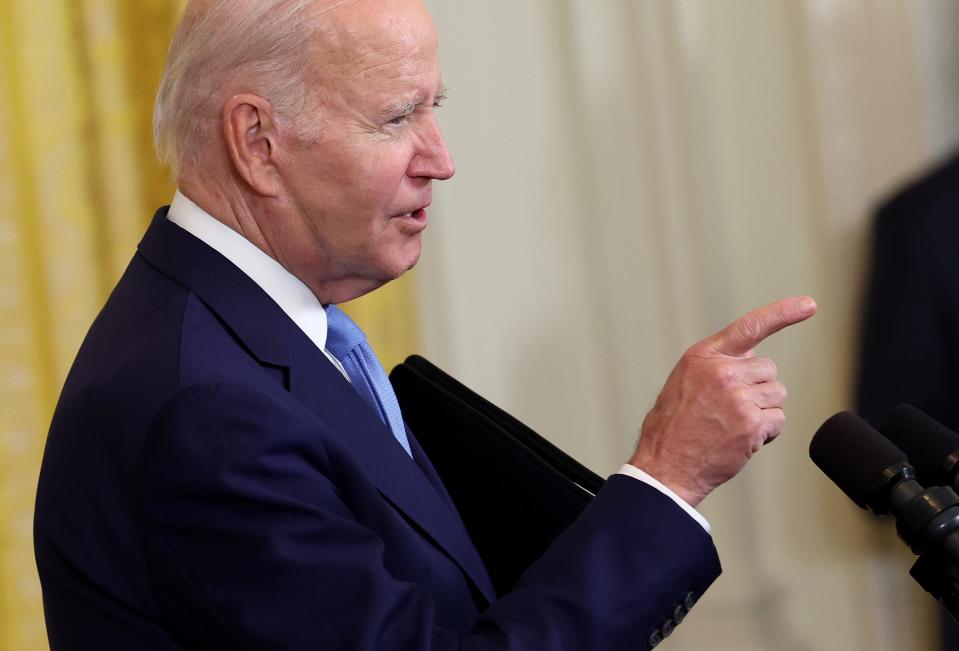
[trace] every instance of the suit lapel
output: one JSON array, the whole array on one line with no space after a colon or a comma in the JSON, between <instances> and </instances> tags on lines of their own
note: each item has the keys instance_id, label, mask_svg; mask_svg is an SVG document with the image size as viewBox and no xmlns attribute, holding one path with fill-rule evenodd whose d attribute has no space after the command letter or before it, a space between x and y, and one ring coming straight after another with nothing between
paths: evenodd
<instances>
[{"instance_id":1,"label":"suit lapel","mask_svg":"<svg viewBox=\"0 0 959 651\"><path fill-rule=\"evenodd\" d=\"M424 471L405 451L389 429L342 375L305 335L296 330L291 335L290 391L329 424L333 431L344 435L339 440L367 472L382 495L416 524L457 563L491 604L495 594L487 572L455 509L431 483Z\"/></svg>"},{"instance_id":2,"label":"suit lapel","mask_svg":"<svg viewBox=\"0 0 959 651\"><path fill-rule=\"evenodd\" d=\"M429 481L432 486L452 509L456 511L455 504L449 494L442 482L438 474L426 455L415 436L408 426L406 428L407 435L411 448L413 460Z\"/></svg>"},{"instance_id":3,"label":"suit lapel","mask_svg":"<svg viewBox=\"0 0 959 651\"><path fill-rule=\"evenodd\" d=\"M290 320L274 301L251 279L222 255L166 218L167 209L163 208L157 213L138 247L139 253L157 269L195 293L223 322L226 326L259 362L275 366L287 366L289 361L288 324Z\"/></svg>"},{"instance_id":4,"label":"suit lapel","mask_svg":"<svg viewBox=\"0 0 959 651\"><path fill-rule=\"evenodd\" d=\"M157 269L190 289L222 319L225 324L261 363L288 368L291 392L331 427L387 500L414 522L457 563L490 603L494 598L494 590L484 566L445 490L432 484L435 474L414 440L414 463L386 426L343 376L262 289L227 259L201 241L166 219L166 208L156 214L139 248L140 253Z\"/></svg>"}]
</instances>

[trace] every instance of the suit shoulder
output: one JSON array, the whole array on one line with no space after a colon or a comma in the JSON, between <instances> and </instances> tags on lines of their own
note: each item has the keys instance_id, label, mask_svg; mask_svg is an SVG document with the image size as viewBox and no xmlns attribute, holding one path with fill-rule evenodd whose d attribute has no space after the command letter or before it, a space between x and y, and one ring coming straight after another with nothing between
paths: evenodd
<instances>
[{"instance_id":1,"label":"suit shoulder","mask_svg":"<svg viewBox=\"0 0 959 651\"><path fill-rule=\"evenodd\" d=\"M87 399L103 393L114 399L134 393L169 393L177 386L177 352L180 346L180 327L189 292L181 286L160 274L137 255L133 259L88 331L64 386L61 402L81 393Z\"/></svg>"},{"instance_id":2,"label":"suit shoulder","mask_svg":"<svg viewBox=\"0 0 959 651\"><path fill-rule=\"evenodd\" d=\"M183 315L179 357L179 382L182 387L219 383L229 384L239 382L247 386L263 388L283 387L287 382L282 368L261 363L238 335L222 321L219 315L194 294L190 294L186 299Z\"/></svg>"},{"instance_id":3,"label":"suit shoulder","mask_svg":"<svg viewBox=\"0 0 959 651\"><path fill-rule=\"evenodd\" d=\"M923 174L897 191L881 203L877 211L877 232L890 231L898 232L905 227L916 233L928 231L939 232L951 228L959 228L959 224L954 217L959 209L959 154Z\"/></svg>"}]
</instances>

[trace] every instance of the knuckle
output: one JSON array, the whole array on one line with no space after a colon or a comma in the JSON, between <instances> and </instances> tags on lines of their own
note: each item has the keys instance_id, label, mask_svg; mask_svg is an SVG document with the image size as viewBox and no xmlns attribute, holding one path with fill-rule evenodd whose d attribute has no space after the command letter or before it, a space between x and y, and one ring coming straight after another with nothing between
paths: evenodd
<instances>
[{"instance_id":1,"label":"knuckle","mask_svg":"<svg viewBox=\"0 0 959 651\"><path fill-rule=\"evenodd\" d=\"M678 381L684 384L691 381L694 381L695 375L694 370L694 363L689 359L683 356L677 363L667 379L667 384L671 381Z\"/></svg>"},{"instance_id":2,"label":"knuckle","mask_svg":"<svg viewBox=\"0 0 959 651\"><path fill-rule=\"evenodd\" d=\"M775 380L777 375L777 371L775 363L771 359L758 357L750 360L748 368L751 376L756 383L767 382Z\"/></svg>"},{"instance_id":3,"label":"knuckle","mask_svg":"<svg viewBox=\"0 0 959 651\"><path fill-rule=\"evenodd\" d=\"M776 396L780 402L784 402L788 396L788 389L784 384L780 382L775 382L776 392Z\"/></svg>"},{"instance_id":4,"label":"knuckle","mask_svg":"<svg viewBox=\"0 0 959 651\"><path fill-rule=\"evenodd\" d=\"M733 407L736 411L740 418L747 418L752 411L753 405L753 401L749 391L743 387L732 391L730 394L730 399Z\"/></svg>"},{"instance_id":5,"label":"knuckle","mask_svg":"<svg viewBox=\"0 0 959 651\"><path fill-rule=\"evenodd\" d=\"M765 435L767 440L772 440L781 434L783 430L785 422L785 417L782 410L775 410L768 418L765 427Z\"/></svg>"},{"instance_id":6,"label":"knuckle","mask_svg":"<svg viewBox=\"0 0 959 651\"><path fill-rule=\"evenodd\" d=\"M678 372L687 372L691 366L695 363L695 359L697 358L699 353L695 346L693 346L685 351L680 357L675 367Z\"/></svg>"},{"instance_id":7,"label":"knuckle","mask_svg":"<svg viewBox=\"0 0 959 651\"><path fill-rule=\"evenodd\" d=\"M694 344L685 350L680 359L693 359L701 356L708 347L711 340L711 338L707 338Z\"/></svg>"},{"instance_id":8,"label":"knuckle","mask_svg":"<svg viewBox=\"0 0 959 651\"><path fill-rule=\"evenodd\" d=\"M762 394L767 407L777 406L785 400L787 392L785 386L778 382L768 382L763 387Z\"/></svg>"},{"instance_id":9,"label":"knuckle","mask_svg":"<svg viewBox=\"0 0 959 651\"><path fill-rule=\"evenodd\" d=\"M766 376L770 378L776 378L778 375L778 368L774 360L770 358L763 358L762 363L763 371Z\"/></svg>"},{"instance_id":10,"label":"knuckle","mask_svg":"<svg viewBox=\"0 0 959 651\"><path fill-rule=\"evenodd\" d=\"M735 368L730 363L721 363L715 365L712 369L712 376L719 387L723 389L731 389L739 385L738 376Z\"/></svg>"},{"instance_id":11,"label":"knuckle","mask_svg":"<svg viewBox=\"0 0 959 651\"><path fill-rule=\"evenodd\" d=\"M774 422L776 429L777 434L782 431L785 424L786 417L784 411L780 409L774 416Z\"/></svg>"},{"instance_id":12,"label":"knuckle","mask_svg":"<svg viewBox=\"0 0 959 651\"><path fill-rule=\"evenodd\" d=\"M758 410L751 408L744 408L741 416L745 430L753 437L764 434L763 429L763 420Z\"/></svg>"}]
</instances>

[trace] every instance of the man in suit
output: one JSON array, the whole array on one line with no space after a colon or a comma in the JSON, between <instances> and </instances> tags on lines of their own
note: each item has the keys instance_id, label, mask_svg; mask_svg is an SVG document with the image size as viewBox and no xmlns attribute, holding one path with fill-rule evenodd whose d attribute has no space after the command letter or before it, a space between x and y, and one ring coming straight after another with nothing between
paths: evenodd
<instances>
[{"instance_id":1,"label":"man in suit","mask_svg":"<svg viewBox=\"0 0 959 651\"><path fill-rule=\"evenodd\" d=\"M876 215L873 237L872 261L863 326L863 338L858 386L858 407L863 416L880 425L892 408L902 403L913 404L953 429L959 428L959 308L959 271L953 261L959 231L959 154L902 189L882 204Z\"/></svg>"},{"instance_id":2,"label":"man in suit","mask_svg":"<svg viewBox=\"0 0 959 651\"><path fill-rule=\"evenodd\" d=\"M176 172L179 189L170 207L159 210L126 272L85 339L61 395L48 440L37 497L35 536L50 641L53 649L515 649L572 651L653 647L669 634L721 570L706 523L694 509L707 494L738 472L750 456L782 431L785 392L772 361L751 352L768 335L814 314L812 299L796 297L756 310L691 348L681 359L647 418L636 454L507 594L496 594L451 500L398 410L391 390L357 327L335 307L395 279L417 262L433 181L449 178L455 171L434 116L443 96L432 21L418 0L193 0L174 38L156 109L157 144Z\"/></svg>"},{"instance_id":3,"label":"man in suit","mask_svg":"<svg viewBox=\"0 0 959 651\"><path fill-rule=\"evenodd\" d=\"M953 262L959 235L959 155L953 154L950 158L897 192L880 206L875 217L871 266L862 331L863 335L857 391L858 411L867 419L879 427L893 408L902 403L913 404L953 430L959 430L959 304L959 270ZM945 612L942 618L942 649L959 650L959 625Z\"/></svg>"}]
</instances>

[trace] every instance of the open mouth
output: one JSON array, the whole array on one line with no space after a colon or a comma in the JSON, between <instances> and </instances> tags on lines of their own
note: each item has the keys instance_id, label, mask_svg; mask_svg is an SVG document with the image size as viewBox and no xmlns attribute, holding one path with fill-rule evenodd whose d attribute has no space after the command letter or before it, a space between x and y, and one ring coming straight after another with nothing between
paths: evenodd
<instances>
[{"instance_id":1,"label":"open mouth","mask_svg":"<svg viewBox=\"0 0 959 651\"><path fill-rule=\"evenodd\" d=\"M424 229L428 222L426 210L423 207L414 211L394 216L393 220L399 220L404 226L413 231L420 231Z\"/></svg>"},{"instance_id":2,"label":"open mouth","mask_svg":"<svg viewBox=\"0 0 959 651\"><path fill-rule=\"evenodd\" d=\"M418 222L426 220L426 213L425 209L421 208L411 212L397 215L393 218L407 219Z\"/></svg>"}]
</instances>

